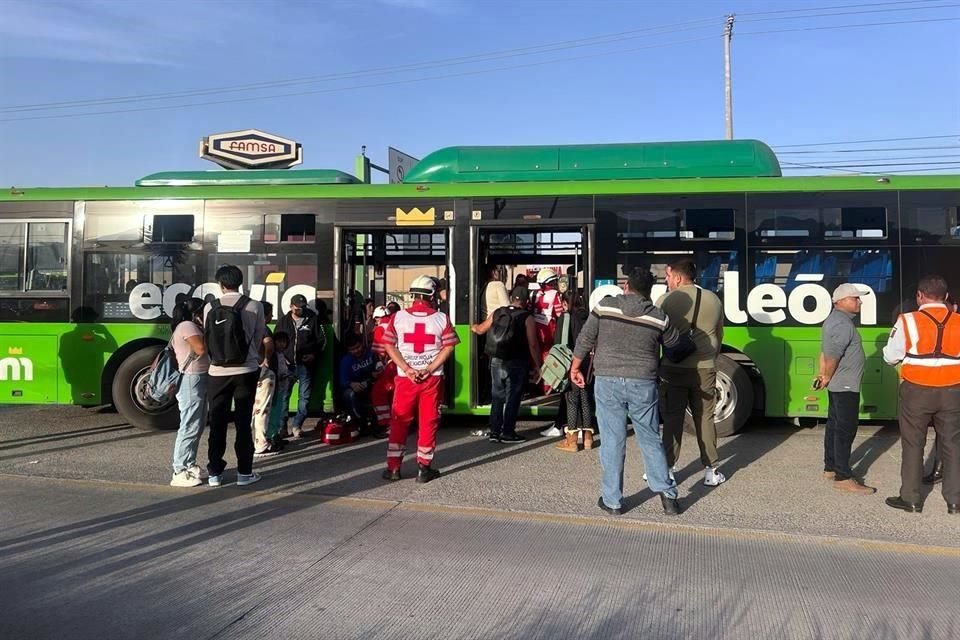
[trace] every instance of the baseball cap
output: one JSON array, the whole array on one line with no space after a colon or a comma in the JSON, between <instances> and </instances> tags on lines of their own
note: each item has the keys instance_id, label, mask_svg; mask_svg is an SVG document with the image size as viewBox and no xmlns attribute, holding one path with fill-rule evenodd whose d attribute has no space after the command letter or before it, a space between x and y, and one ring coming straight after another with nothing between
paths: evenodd
<instances>
[{"instance_id":1,"label":"baseball cap","mask_svg":"<svg viewBox=\"0 0 960 640\"><path fill-rule=\"evenodd\" d=\"M847 297L862 297L869 294L869 290L862 289L853 284L845 283L838 286L834 291L832 295L832 301L835 302Z\"/></svg>"},{"instance_id":2,"label":"baseball cap","mask_svg":"<svg viewBox=\"0 0 960 640\"><path fill-rule=\"evenodd\" d=\"M290 305L300 308L305 308L308 304L305 296L301 294L296 294L291 298Z\"/></svg>"},{"instance_id":3,"label":"baseball cap","mask_svg":"<svg viewBox=\"0 0 960 640\"><path fill-rule=\"evenodd\" d=\"M529 301L529 288L525 285L518 285L512 289L511 294L510 293L512 299L516 299L520 301L525 303Z\"/></svg>"}]
</instances>

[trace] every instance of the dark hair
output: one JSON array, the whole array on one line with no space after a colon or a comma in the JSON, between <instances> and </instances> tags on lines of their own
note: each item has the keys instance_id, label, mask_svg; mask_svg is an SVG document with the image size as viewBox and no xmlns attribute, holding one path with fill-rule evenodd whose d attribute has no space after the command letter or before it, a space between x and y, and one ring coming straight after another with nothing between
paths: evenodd
<instances>
[{"instance_id":1,"label":"dark hair","mask_svg":"<svg viewBox=\"0 0 960 640\"><path fill-rule=\"evenodd\" d=\"M526 274L520 273L515 276L514 282L514 286L520 286L530 282L530 278Z\"/></svg>"},{"instance_id":2,"label":"dark hair","mask_svg":"<svg viewBox=\"0 0 960 640\"><path fill-rule=\"evenodd\" d=\"M358 335L354 334L348 334L344 340L344 347L348 350L352 349L362 344L362 340Z\"/></svg>"},{"instance_id":3,"label":"dark hair","mask_svg":"<svg viewBox=\"0 0 960 640\"><path fill-rule=\"evenodd\" d=\"M273 339L275 343L283 342L289 343L289 336L286 332L282 331L278 331L273 334Z\"/></svg>"},{"instance_id":4,"label":"dark hair","mask_svg":"<svg viewBox=\"0 0 960 640\"><path fill-rule=\"evenodd\" d=\"M529 301L529 289L524 285L520 285L514 287L511 291L511 299L519 301L524 304L527 304Z\"/></svg>"},{"instance_id":5,"label":"dark hair","mask_svg":"<svg viewBox=\"0 0 960 640\"><path fill-rule=\"evenodd\" d=\"M391 301L386 304L386 308L390 314L396 313L397 311L401 310L401 305L395 301Z\"/></svg>"},{"instance_id":6,"label":"dark hair","mask_svg":"<svg viewBox=\"0 0 960 640\"><path fill-rule=\"evenodd\" d=\"M215 275L215 279L224 289L232 291L238 291L243 282L243 275L241 270L237 267L233 265L225 265L218 268Z\"/></svg>"},{"instance_id":7,"label":"dark hair","mask_svg":"<svg viewBox=\"0 0 960 640\"><path fill-rule=\"evenodd\" d=\"M263 301L262 304L264 315L272 315L273 311L273 304L267 301Z\"/></svg>"},{"instance_id":8,"label":"dark hair","mask_svg":"<svg viewBox=\"0 0 960 640\"><path fill-rule=\"evenodd\" d=\"M175 330L180 323L186 321L194 321L202 317L202 312L205 305L204 301L194 297L190 297L182 300L173 308L171 323L171 330Z\"/></svg>"},{"instance_id":9,"label":"dark hair","mask_svg":"<svg viewBox=\"0 0 960 640\"><path fill-rule=\"evenodd\" d=\"M697 267L695 261L689 258L680 258L668 264L668 266L672 272L674 272L691 281L695 281L697 276Z\"/></svg>"},{"instance_id":10,"label":"dark hair","mask_svg":"<svg viewBox=\"0 0 960 640\"><path fill-rule=\"evenodd\" d=\"M575 289L568 289L568 291L562 295L570 310L586 308L586 304L580 291Z\"/></svg>"},{"instance_id":11,"label":"dark hair","mask_svg":"<svg viewBox=\"0 0 960 640\"><path fill-rule=\"evenodd\" d=\"M941 301L946 300L948 292L948 286L946 281L942 276L931 274L921 278L916 289L926 297L934 300Z\"/></svg>"},{"instance_id":12,"label":"dark hair","mask_svg":"<svg viewBox=\"0 0 960 640\"><path fill-rule=\"evenodd\" d=\"M627 281L630 291L639 295L645 298L650 298L652 287L655 281L653 274L647 269L640 267L635 267L630 270L627 277Z\"/></svg>"}]
</instances>

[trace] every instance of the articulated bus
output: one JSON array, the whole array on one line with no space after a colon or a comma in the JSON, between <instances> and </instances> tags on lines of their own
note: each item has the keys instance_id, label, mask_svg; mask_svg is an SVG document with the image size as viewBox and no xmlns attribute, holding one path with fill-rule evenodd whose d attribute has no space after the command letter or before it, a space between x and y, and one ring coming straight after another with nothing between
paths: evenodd
<instances>
[{"instance_id":1,"label":"articulated bus","mask_svg":"<svg viewBox=\"0 0 960 640\"><path fill-rule=\"evenodd\" d=\"M456 147L433 152L407 172L402 184L367 185L347 173L326 170L161 172L141 179L132 187L12 188L0 197L0 403L112 404L132 425L176 427L176 407L152 403L144 394L146 369L169 336L168 317L179 295L219 296L213 275L219 265L235 264L245 272L245 293L286 312L291 297L300 292L328 311L329 341L362 323L364 301L403 300L406 287L417 274L431 274L443 282L442 308L450 314L462 341L448 369L447 414L488 413L489 393L479 340L468 328L479 319L484 264L501 265L512 275L548 266L562 274L561 289L577 287L587 297L601 285L620 285L632 266L649 267L662 283L665 264L686 255L698 264L699 284L721 296L727 320L719 362L717 423L721 435L734 433L753 417L817 418L826 415L826 395L811 389L819 352L819 326L831 309L830 291L843 281L869 288L859 321L868 356L860 416L879 420L896 417L897 371L883 364L879 353L897 313L911 303L916 282L926 272L938 272L960 288L960 179L959 175L782 177L776 155L756 140L532 147ZM332 409L335 347L318 363L316 409ZM526 415L547 414L545 405L527 401Z\"/></svg>"}]
</instances>

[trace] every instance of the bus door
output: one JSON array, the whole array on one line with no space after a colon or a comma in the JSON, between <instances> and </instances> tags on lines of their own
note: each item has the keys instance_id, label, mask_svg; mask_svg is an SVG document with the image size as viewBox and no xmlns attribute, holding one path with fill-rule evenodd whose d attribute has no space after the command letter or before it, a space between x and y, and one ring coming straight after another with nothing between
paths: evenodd
<instances>
[{"instance_id":1,"label":"bus door","mask_svg":"<svg viewBox=\"0 0 960 640\"><path fill-rule=\"evenodd\" d=\"M589 247L593 225L559 225L555 223L518 226L472 226L476 269L474 273L473 302L470 307L473 322L481 322L486 312L485 291L489 275L483 271L488 267L497 268L499 280L504 281L508 294L517 283L527 282L532 304L541 289L537 283L538 272L549 269L558 275L558 289L564 299L582 300L584 305L589 298L592 282ZM473 406L490 405L490 387L489 361L484 353L485 337L476 335L474 348L479 357L473 359ZM557 397L545 395L539 385L530 385L524 399L524 406L555 403Z\"/></svg>"},{"instance_id":2,"label":"bus door","mask_svg":"<svg viewBox=\"0 0 960 640\"><path fill-rule=\"evenodd\" d=\"M336 227L339 254L335 266L335 287L339 293L334 302L339 335L341 342L352 333L370 342L374 325L371 313L376 306L398 303L401 308L409 307L413 299L408 289L415 278L424 275L436 278L440 284L440 309L451 316L449 275L451 271L449 244L452 229L435 227L412 227L380 229ZM447 369L448 398L453 389L452 358Z\"/></svg>"}]
</instances>

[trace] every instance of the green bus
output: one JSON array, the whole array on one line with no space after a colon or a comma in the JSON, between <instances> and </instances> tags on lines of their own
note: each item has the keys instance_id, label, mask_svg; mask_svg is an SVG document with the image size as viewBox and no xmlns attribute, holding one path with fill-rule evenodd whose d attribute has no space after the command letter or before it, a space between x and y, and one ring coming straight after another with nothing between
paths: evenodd
<instances>
[{"instance_id":1,"label":"green bus","mask_svg":"<svg viewBox=\"0 0 960 640\"><path fill-rule=\"evenodd\" d=\"M672 143L515 147L453 147L433 152L406 173L402 184L369 185L344 172L321 170L243 170L158 173L144 178L131 187L15 188L0 194L0 394L3 403L71 403L90 406L111 403L134 426L171 427L177 424L176 407L152 404L144 395L145 371L169 335L168 316L179 295L219 296L212 277L218 265L235 263L245 273L245 292L285 312L292 296L300 292L328 312L329 341L364 324L364 304L403 299L406 283L425 272L443 282L442 306L451 316L462 341L448 370L447 413L481 415L489 410L489 386L478 340L468 327L479 319L485 265L500 265L513 275L551 266L562 275L561 289L577 287L586 297L603 285L618 285L634 265L649 267L662 280L665 264L683 255L695 259L701 285L722 297L727 324L719 366L717 423L721 434L733 434L754 416L808 418L825 416L826 395L811 390L819 349L819 327L831 308L830 291L844 281L870 288L859 320L868 355L860 414L867 419L895 418L897 371L883 364L879 353L896 314L913 300L913 288L922 273L937 272L952 280L960 260L960 175L783 177L775 154L760 141L740 140ZM316 408L331 410L335 347L318 365ZM536 399L525 402L526 415L546 414L550 408Z\"/></svg>"}]
</instances>

